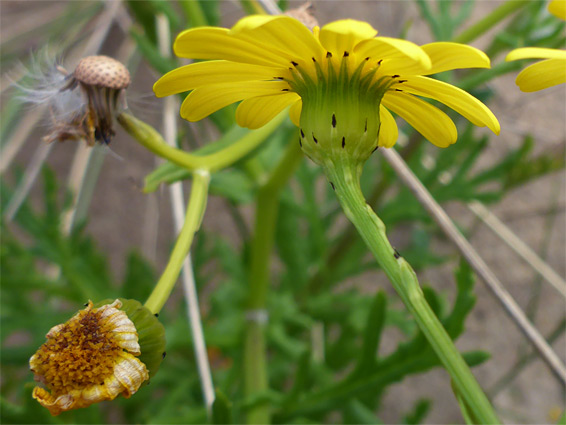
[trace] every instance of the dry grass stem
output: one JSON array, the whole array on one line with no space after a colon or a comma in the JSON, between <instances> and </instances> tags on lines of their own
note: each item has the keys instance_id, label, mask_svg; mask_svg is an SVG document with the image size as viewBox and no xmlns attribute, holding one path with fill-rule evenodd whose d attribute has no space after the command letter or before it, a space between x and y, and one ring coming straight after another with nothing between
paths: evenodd
<instances>
[{"instance_id":1,"label":"dry grass stem","mask_svg":"<svg viewBox=\"0 0 566 425\"><path fill-rule=\"evenodd\" d=\"M203 331L197 292L190 252L183 262L182 277L184 293L187 304L188 318L190 326L202 390L207 409L210 415L215 396L206 345ZM177 130L177 124L176 119L179 106L176 97L169 97L165 99L163 119L165 141L172 146L176 146ZM185 204L183 195L182 182L177 182L169 186L175 230L176 234L180 233L185 217ZM168 20L161 14L157 19L158 36L161 54L169 57L171 41Z\"/></svg>"},{"instance_id":2,"label":"dry grass stem","mask_svg":"<svg viewBox=\"0 0 566 425\"><path fill-rule=\"evenodd\" d=\"M556 272L513 232L481 203L475 201L468 204L468 208L479 218L513 250L522 258L539 274L564 297L566 297L566 281Z\"/></svg>"},{"instance_id":3,"label":"dry grass stem","mask_svg":"<svg viewBox=\"0 0 566 425\"><path fill-rule=\"evenodd\" d=\"M397 174L433 218L446 235L450 238L473 269L479 275L502 306L504 310L538 352L562 385L566 387L566 368L552 348L528 319L525 314L499 280L467 240L460 232L449 217L394 149L383 149L382 153Z\"/></svg>"}]
</instances>

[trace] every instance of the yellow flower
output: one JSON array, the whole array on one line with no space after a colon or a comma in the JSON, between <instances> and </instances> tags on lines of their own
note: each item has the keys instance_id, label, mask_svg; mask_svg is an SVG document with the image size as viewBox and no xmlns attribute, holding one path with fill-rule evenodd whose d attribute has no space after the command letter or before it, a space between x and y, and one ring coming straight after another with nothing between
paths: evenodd
<instances>
[{"instance_id":1,"label":"yellow flower","mask_svg":"<svg viewBox=\"0 0 566 425\"><path fill-rule=\"evenodd\" d=\"M566 21L566 0L552 0L549 4L548 9L550 13L561 19Z\"/></svg>"},{"instance_id":2,"label":"yellow flower","mask_svg":"<svg viewBox=\"0 0 566 425\"><path fill-rule=\"evenodd\" d=\"M342 20L309 30L297 20L287 16L262 16L243 17L233 28L200 27L183 31L174 42L174 52L181 57L211 60L181 67L166 74L154 84L156 96L161 97L192 90L181 106L181 116L190 121L197 121L230 104L241 101L235 114L239 125L253 129L261 127L290 105L290 118L302 131L302 149L311 157L316 157L316 146L336 150L345 149L361 157L368 156L377 146L392 147L396 141L399 131L390 110L403 118L433 144L444 148L457 140L457 132L454 123L443 111L416 96L437 100L450 107L478 126L486 126L496 133L500 130L498 121L488 108L471 95L451 85L425 76L457 68L490 67L489 59L484 53L470 46L447 42L432 43L420 47L408 41L385 37L376 37L377 31L367 23L353 20Z\"/></svg>"},{"instance_id":3,"label":"yellow flower","mask_svg":"<svg viewBox=\"0 0 566 425\"><path fill-rule=\"evenodd\" d=\"M136 328L125 312L118 309L123 305L119 299L111 303L95 309L90 300L87 307L79 312L67 322L53 327L46 336L47 340L30 359L30 368L35 374L36 380L44 384L49 391L41 387L34 387L33 396L55 416L64 411L85 407L97 402L114 399L121 393L127 398L136 392L149 375L145 364L135 357L141 355Z\"/></svg>"},{"instance_id":4,"label":"yellow flower","mask_svg":"<svg viewBox=\"0 0 566 425\"><path fill-rule=\"evenodd\" d=\"M536 48L528 47L513 50L506 56L506 61L511 61L523 59L547 59L528 66L519 73L516 79L516 83L523 92L532 92L548 88L566 82L566 51L547 48Z\"/></svg>"},{"instance_id":5,"label":"yellow flower","mask_svg":"<svg viewBox=\"0 0 566 425\"><path fill-rule=\"evenodd\" d=\"M553 49L549 48L541 48L528 47L512 50L506 57L506 61L512 61L524 59L547 59L533 64L527 67L519 73L516 79L516 83L522 92L532 92L542 90L566 82L566 50ZM550 12L562 20L566 20L566 0L552 0L547 8Z\"/></svg>"}]
</instances>

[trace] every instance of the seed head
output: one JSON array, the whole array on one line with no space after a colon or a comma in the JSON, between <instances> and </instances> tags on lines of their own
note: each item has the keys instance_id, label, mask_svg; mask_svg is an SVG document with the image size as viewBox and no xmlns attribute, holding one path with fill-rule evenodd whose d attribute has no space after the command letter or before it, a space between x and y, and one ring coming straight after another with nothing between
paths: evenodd
<instances>
[{"instance_id":1,"label":"seed head","mask_svg":"<svg viewBox=\"0 0 566 425\"><path fill-rule=\"evenodd\" d=\"M298 20L311 30L315 27L319 25L317 20L314 16L314 8L311 2L308 2L297 8L287 10L284 14Z\"/></svg>"},{"instance_id":2,"label":"seed head","mask_svg":"<svg viewBox=\"0 0 566 425\"><path fill-rule=\"evenodd\" d=\"M116 60L107 56L89 56L80 60L72 76L79 82L86 85L114 89L118 90L127 88L131 81L129 72L123 64Z\"/></svg>"}]
</instances>

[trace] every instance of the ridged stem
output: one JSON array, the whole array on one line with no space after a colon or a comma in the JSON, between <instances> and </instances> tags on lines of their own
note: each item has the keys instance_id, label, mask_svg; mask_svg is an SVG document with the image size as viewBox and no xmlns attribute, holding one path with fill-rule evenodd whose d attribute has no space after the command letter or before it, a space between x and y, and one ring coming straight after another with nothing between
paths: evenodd
<instances>
[{"instance_id":1,"label":"ridged stem","mask_svg":"<svg viewBox=\"0 0 566 425\"><path fill-rule=\"evenodd\" d=\"M457 393L465 402L466 406L479 423L486 424L500 423L491 405L458 350L427 302L420 287L416 274L408 263L397 252L391 245L386 235L385 225L366 202L360 187L359 181L362 165L358 163L353 163L344 158L324 163L323 167L326 175L333 187L346 216L354 225L408 309L450 375Z\"/></svg>"}]
</instances>

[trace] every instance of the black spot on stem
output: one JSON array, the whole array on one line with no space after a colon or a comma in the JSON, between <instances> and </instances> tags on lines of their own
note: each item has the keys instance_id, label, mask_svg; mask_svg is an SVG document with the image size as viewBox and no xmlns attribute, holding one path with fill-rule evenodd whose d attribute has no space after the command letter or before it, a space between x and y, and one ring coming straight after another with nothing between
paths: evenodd
<instances>
[{"instance_id":1,"label":"black spot on stem","mask_svg":"<svg viewBox=\"0 0 566 425\"><path fill-rule=\"evenodd\" d=\"M315 136L313 132L312 134L313 140L317 145L318 141Z\"/></svg>"},{"instance_id":2,"label":"black spot on stem","mask_svg":"<svg viewBox=\"0 0 566 425\"><path fill-rule=\"evenodd\" d=\"M335 128L336 126L336 118L334 113L332 116L332 127Z\"/></svg>"},{"instance_id":3,"label":"black spot on stem","mask_svg":"<svg viewBox=\"0 0 566 425\"><path fill-rule=\"evenodd\" d=\"M345 148L345 137L343 137L342 140L342 148Z\"/></svg>"},{"instance_id":4,"label":"black spot on stem","mask_svg":"<svg viewBox=\"0 0 566 425\"><path fill-rule=\"evenodd\" d=\"M335 191L335 187L333 183L331 181L330 184L333 190Z\"/></svg>"},{"instance_id":5,"label":"black spot on stem","mask_svg":"<svg viewBox=\"0 0 566 425\"><path fill-rule=\"evenodd\" d=\"M401 256L397 250L395 248L394 251L394 255L395 259L399 259Z\"/></svg>"}]
</instances>

